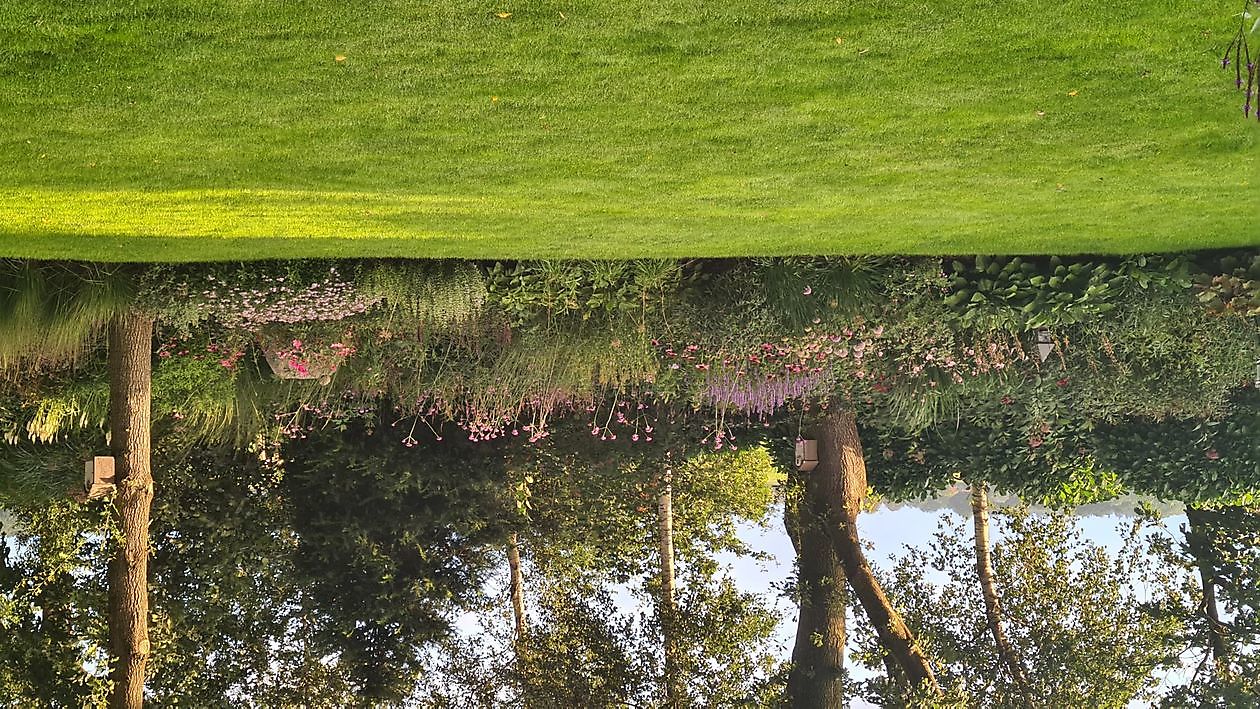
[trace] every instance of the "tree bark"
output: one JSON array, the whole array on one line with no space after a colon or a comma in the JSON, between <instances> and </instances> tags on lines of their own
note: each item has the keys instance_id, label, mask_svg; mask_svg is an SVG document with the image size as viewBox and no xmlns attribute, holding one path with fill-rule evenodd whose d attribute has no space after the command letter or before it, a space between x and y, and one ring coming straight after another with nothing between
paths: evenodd
<instances>
[{"instance_id":1,"label":"tree bark","mask_svg":"<svg viewBox=\"0 0 1260 709\"><path fill-rule=\"evenodd\" d=\"M142 708L146 666L149 656L147 571L149 548L149 521L153 490L151 467L151 381L153 320L146 315L130 313L114 317L109 329L110 415L111 450L115 458L116 494L114 502L122 540L114 549L108 568L110 641L113 664L111 671L112 689L108 701L110 709L138 709Z\"/></svg>"},{"instance_id":2,"label":"tree bark","mask_svg":"<svg viewBox=\"0 0 1260 709\"><path fill-rule=\"evenodd\" d=\"M659 582L659 614L662 632L664 663L664 685L667 707L674 709L683 706L684 699L679 673L679 663L676 630L675 583L672 498L672 470L667 468L660 479L660 489L658 495L658 534L660 565Z\"/></svg>"},{"instance_id":3,"label":"tree bark","mask_svg":"<svg viewBox=\"0 0 1260 709\"><path fill-rule=\"evenodd\" d=\"M1199 574L1202 593L1200 608L1207 623L1209 645L1215 674L1220 677L1227 678L1231 676L1229 645L1227 641L1228 627L1220 618L1219 606L1216 594L1216 582L1211 560L1211 530L1204 511L1189 504L1186 509L1188 527L1186 538L1189 549L1194 557Z\"/></svg>"},{"instance_id":4,"label":"tree bark","mask_svg":"<svg viewBox=\"0 0 1260 709\"><path fill-rule=\"evenodd\" d=\"M986 485L983 481L972 484L971 498L977 573L986 610L986 621L1000 659L1007 669L1020 694L1023 705L1029 707L1033 705L1027 678L1021 663L1005 632L1000 604L992 564L989 530L989 511Z\"/></svg>"},{"instance_id":5,"label":"tree bark","mask_svg":"<svg viewBox=\"0 0 1260 709\"><path fill-rule=\"evenodd\" d=\"M934 695L940 695L940 689L929 661L900 614L889 601L864 555L856 521L867 489L866 468L853 410L832 408L823 419L818 433L819 465L810 475L817 478L818 500L824 506L817 512L827 519L830 536L851 588L876 631L879 642L888 652L913 686Z\"/></svg>"},{"instance_id":6,"label":"tree bark","mask_svg":"<svg viewBox=\"0 0 1260 709\"><path fill-rule=\"evenodd\" d=\"M510 593L514 619L515 637L518 646L524 641L526 629L523 588L523 577L518 542L518 536L516 532L509 534L507 554L510 572Z\"/></svg>"},{"instance_id":7,"label":"tree bark","mask_svg":"<svg viewBox=\"0 0 1260 709\"><path fill-rule=\"evenodd\" d=\"M797 593L799 616L787 688L790 705L803 709L819 707L842 707L844 703L843 671L847 629L845 616L847 604L844 573L827 533L826 520L815 516L817 489L814 476L805 475L802 486L802 499L785 504L785 526L797 555Z\"/></svg>"}]
</instances>

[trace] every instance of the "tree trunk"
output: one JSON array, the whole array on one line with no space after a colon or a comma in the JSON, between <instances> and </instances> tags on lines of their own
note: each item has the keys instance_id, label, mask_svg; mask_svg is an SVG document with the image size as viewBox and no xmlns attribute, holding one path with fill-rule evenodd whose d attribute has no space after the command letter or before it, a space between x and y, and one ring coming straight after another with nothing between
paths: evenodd
<instances>
[{"instance_id":1,"label":"tree trunk","mask_svg":"<svg viewBox=\"0 0 1260 709\"><path fill-rule=\"evenodd\" d=\"M1186 537L1188 547L1195 559L1200 579L1202 594L1200 609L1207 623L1209 645L1215 674L1220 677L1227 678L1231 676L1229 646L1227 640L1228 626L1221 620L1216 592L1215 575L1211 561L1211 530L1203 511L1188 505L1186 511L1188 526Z\"/></svg>"},{"instance_id":2,"label":"tree trunk","mask_svg":"<svg viewBox=\"0 0 1260 709\"><path fill-rule=\"evenodd\" d=\"M880 643L888 652L913 686L934 695L940 695L940 689L929 661L901 616L888 599L865 558L856 522L867 490L866 469L853 410L833 408L822 420L818 437L819 463L810 476L818 478L818 501L823 507L815 512L828 520L828 531L851 588L876 631Z\"/></svg>"},{"instance_id":3,"label":"tree trunk","mask_svg":"<svg viewBox=\"0 0 1260 709\"><path fill-rule=\"evenodd\" d=\"M796 552L797 562L797 592L799 615L796 637L792 655L792 669L788 677L787 692L791 706L806 709L818 707L842 707L844 703L843 669L845 656L847 596L843 569L832 547L825 520L815 515L817 490L814 476L806 476L800 487L804 498L785 504L785 525Z\"/></svg>"},{"instance_id":4,"label":"tree trunk","mask_svg":"<svg viewBox=\"0 0 1260 709\"><path fill-rule=\"evenodd\" d=\"M971 498L977 573L986 610L986 621L1000 659L1009 672L1018 690L1024 706L1032 706L1031 695L1026 675L1019 659L1005 632L1003 624L1002 613L992 566L989 532L989 511L986 485L983 481L972 484Z\"/></svg>"},{"instance_id":5,"label":"tree trunk","mask_svg":"<svg viewBox=\"0 0 1260 709\"><path fill-rule=\"evenodd\" d=\"M523 642L526 630L523 590L523 577L518 542L518 536L516 532L509 534L507 554L510 572L510 593L514 619L515 639L518 646Z\"/></svg>"},{"instance_id":6,"label":"tree trunk","mask_svg":"<svg viewBox=\"0 0 1260 709\"><path fill-rule=\"evenodd\" d=\"M114 502L122 543L115 547L108 567L110 645L114 664L111 671L112 689L109 699L110 709L138 709L142 707L146 666L149 655L147 573L149 546L149 520L153 491L151 468L151 369L153 322L149 316L130 313L114 317L109 332L110 411L111 450L116 460L116 494Z\"/></svg>"},{"instance_id":7,"label":"tree trunk","mask_svg":"<svg viewBox=\"0 0 1260 709\"><path fill-rule=\"evenodd\" d=\"M676 629L675 585L672 499L672 470L667 468L660 480L660 488L658 498L658 533L660 564L659 585L659 614L662 632L664 663L664 685L667 707L674 709L683 706L683 691L680 680Z\"/></svg>"}]
</instances>

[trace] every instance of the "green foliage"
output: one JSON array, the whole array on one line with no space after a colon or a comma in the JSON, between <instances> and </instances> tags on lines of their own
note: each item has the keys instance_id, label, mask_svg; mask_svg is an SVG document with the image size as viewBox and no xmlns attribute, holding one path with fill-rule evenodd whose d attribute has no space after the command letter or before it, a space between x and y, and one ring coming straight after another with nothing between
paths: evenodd
<instances>
[{"instance_id":1,"label":"green foliage","mask_svg":"<svg viewBox=\"0 0 1260 709\"><path fill-rule=\"evenodd\" d=\"M664 317L670 294L678 287L682 270L674 261L523 261L511 263L497 262L489 273L488 289L490 301L503 311L514 328L529 329L549 329L567 321L592 321L598 325L611 326L630 323L638 329L657 322Z\"/></svg>"},{"instance_id":2,"label":"green foliage","mask_svg":"<svg viewBox=\"0 0 1260 709\"><path fill-rule=\"evenodd\" d=\"M1094 461L1088 461L1083 465L1073 470L1067 479L1053 493L1043 496L1038 502L1043 505L1055 509L1070 510L1083 505L1099 503L1115 499L1125 494L1126 490L1119 476L1114 472L1097 469Z\"/></svg>"},{"instance_id":3,"label":"green foliage","mask_svg":"<svg viewBox=\"0 0 1260 709\"><path fill-rule=\"evenodd\" d=\"M1067 397L1078 418L1104 419L1117 416L1182 417L1207 417L1221 411L1231 393L1254 378L1254 363L1260 356L1260 332L1255 323L1236 316L1214 317L1188 298L1167 296L1133 300L1104 321L1065 336L1076 340L1068 345L1057 376L1069 380L1060 398Z\"/></svg>"},{"instance_id":4,"label":"green foliage","mask_svg":"<svg viewBox=\"0 0 1260 709\"><path fill-rule=\"evenodd\" d=\"M1082 538L1079 528L1065 515L1035 516L1014 508L995 517L1000 527L992 553L995 577L1009 637L1029 681L1030 697L1049 706L1125 707L1132 700L1148 697L1158 683L1155 671L1174 665L1179 622L1150 612L1147 599L1132 587L1136 575L1146 580L1148 592L1158 598L1170 592L1170 577L1143 554L1140 527L1132 527L1123 534L1124 546L1113 558L1101 547ZM910 548L897 561L884 586L933 662L943 685L964 691L969 707L1021 706L1021 692L1001 664L986 623L985 608L975 570L975 556L965 522L944 523L926 548ZM884 666L871 628L865 622L858 627L858 662L878 673ZM899 705L898 690L885 676L864 684L866 697L883 705Z\"/></svg>"},{"instance_id":5,"label":"green foliage","mask_svg":"<svg viewBox=\"0 0 1260 709\"><path fill-rule=\"evenodd\" d=\"M952 259L944 266L951 290L945 302L952 308L965 327L1002 328L1017 332L1043 327L1057 327L1097 319L1113 310L1119 301L1136 289L1146 293L1183 291L1190 286L1184 259L1176 257L1154 257L1140 256L1124 259L1104 259L1085 257L1034 257L981 255L971 259Z\"/></svg>"},{"instance_id":6,"label":"green foliage","mask_svg":"<svg viewBox=\"0 0 1260 709\"><path fill-rule=\"evenodd\" d=\"M742 261L733 276L748 282L752 289L748 296L762 305L784 330L792 333L823 322L848 322L867 311L877 300L881 279L889 268L890 260L870 257L831 257L827 258L756 258Z\"/></svg>"},{"instance_id":7,"label":"green foliage","mask_svg":"<svg viewBox=\"0 0 1260 709\"><path fill-rule=\"evenodd\" d=\"M1093 319L1115 308L1114 299L1123 279L1116 271L1114 264L1094 259L1033 258L1029 257L977 256L973 259L954 259L946 264L945 271L950 283L950 294L945 302L965 324L970 326L1003 327L1016 331L1067 324Z\"/></svg>"},{"instance_id":8,"label":"green foliage","mask_svg":"<svg viewBox=\"0 0 1260 709\"><path fill-rule=\"evenodd\" d=\"M652 682L639 657L644 639L630 618L619 612L608 589L587 580L568 578L540 579L542 587L536 595L538 611L524 642L518 646L519 660L509 672L517 689L519 706L540 707L619 706L649 694Z\"/></svg>"},{"instance_id":9,"label":"green foliage","mask_svg":"<svg viewBox=\"0 0 1260 709\"><path fill-rule=\"evenodd\" d=\"M678 634L682 639L680 674L686 678L687 694L704 707L728 707L768 706L783 691L777 672L780 666L771 640L778 622L774 609L760 596L740 590L729 576L716 577L695 565L681 574L681 592L677 599Z\"/></svg>"},{"instance_id":10,"label":"green foliage","mask_svg":"<svg viewBox=\"0 0 1260 709\"><path fill-rule=\"evenodd\" d=\"M395 703L407 695L420 668L417 648L450 632L449 613L478 594L489 559L486 543L503 538L502 462L483 448L473 456L469 444L437 444L418 449L400 447L395 438L354 428L344 432L327 432L284 447L283 494L292 506L292 524L298 539L294 570L307 589L304 609L317 614L321 621L312 641L317 653L332 653L360 698Z\"/></svg>"},{"instance_id":11,"label":"green foliage","mask_svg":"<svg viewBox=\"0 0 1260 709\"><path fill-rule=\"evenodd\" d=\"M347 377L360 391L390 393L404 413L454 420L479 435L502 435L514 428L524 428L527 439L545 432L553 415L572 414L574 409L626 393L655 377L660 365L643 334L580 328L561 338L530 330L503 343L480 343L467 347L453 339L435 339L423 344L394 337L366 344L367 361L350 361Z\"/></svg>"},{"instance_id":12,"label":"green foliage","mask_svg":"<svg viewBox=\"0 0 1260 709\"><path fill-rule=\"evenodd\" d=\"M513 458L517 469L531 472L534 482L530 488L531 514L520 534L534 541L531 545L533 561L553 575L598 571L619 584L652 572L659 560L653 557L657 535L657 500L662 472L672 469L674 545L679 562L715 571L714 555L724 552L748 554L737 534L738 525L763 521L772 502L774 466L766 450L759 447L717 451L686 450L687 437L661 421L653 444L622 444L601 441L593 446L589 429L560 427L539 452Z\"/></svg>"},{"instance_id":13,"label":"green foliage","mask_svg":"<svg viewBox=\"0 0 1260 709\"><path fill-rule=\"evenodd\" d=\"M237 420L237 391L235 371L223 366L217 356L204 352L200 354L160 358L153 370L152 377L153 414L155 418L171 417L181 436L188 444L231 442Z\"/></svg>"},{"instance_id":14,"label":"green foliage","mask_svg":"<svg viewBox=\"0 0 1260 709\"><path fill-rule=\"evenodd\" d=\"M476 264L464 261L444 260L440 261L391 261L375 262L357 274L358 289L368 300L381 302L388 326L421 329L446 328L458 325L466 325L481 313L488 295L486 281Z\"/></svg>"},{"instance_id":15,"label":"green foliage","mask_svg":"<svg viewBox=\"0 0 1260 709\"><path fill-rule=\"evenodd\" d=\"M16 516L17 524L0 530L6 538L0 544L0 694L7 706L68 706L103 707L109 684L102 671L108 661L103 648L108 643L104 616L105 592L101 583L100 544L92 539L103 524L103 511L88 509L64 497L22 506L4 506Z\"/></svg>"},{"instance_id":16,"label":"green foliage","mask_svg":"<svg viewBox=\"0 0 1260 709\"><path fill-rule=\"evenodd\" d=\"M1032 446L1029 435L1015 426L983 426L964 421L956 425L944 424L909 437L894 430L862 428L863 439L867 444L868 479L877 493L891 500L928 499L958 480L987 481L995 490L1016 494L1024 500L1053 499L1066 487L1071 487L1073 478L1085 460L1075 449L1053 440Z\"/></svg>"},{"instance_id":17,"label":"green foliage","mask_svg":"<svg viewBox=\"0 0 1260 709\"><path fill-rule=\"evenodd\" d=\"M97 436L93 434L69 436L57 443L41 444L22 442L0 446L0 507L19 510L38 509L45 505L55 505L82 486L83 461L99 450Z\"/></svg>"},{"instance_id":18,"label":"green foliage","mask_svg":"<svg viewBox=\"0 0 1260 709\"><path fill-rule=\"evenodd\" d=\"M71 380L58 386L49 387L49 391L36 402L25 424L25 438L37 443L48 443L75 431L100 430L104 428L109 408L109 391L108 382L101 378L94 377L81 380Z\"/></svg>"},{"instance_id":19,"label":"green foliage","mask_svg":"<svg viewBox=\"0 0 1260 709\"><path fill-rule=\"evenodd\" d=\"M1260 397L1256 390L1245 390L1233 400L1227 414L1207 419L1178 419L1102 426L1090 433L1087 440L1100 466L1114 470L1128 489L1159 497L1190 502L1204 502L1223 499L1245 499L1260 493Z\"/></svg>"},{"instance_id":20,"label":"green foliage","mask_svg":"<svg viewBox=\"0 0 1260 709\"><path fill-rule=\"evenodd\" d=\"M1260 484L1260 450L1256 446L1259 409L1254 390L1243 390L1232 399L1222 414L1208 418L1168 418L1157 420L1133 416L1086 427L1058 421L1029 432L1013 418L1020 414L1009 408L1005 417L983 423L967 422L939 425L914 436L887 428L864 427L864 440L868 441L872 484L880 494L894 500L925 499L958 480L986 480L1000 491L1018 495L1021 499L1068 507L1102 501L1129 492L1182 501L1253 500Z\"/></svg>"},{"instance_id":21,"label":"green foliage","mask_svg":"<svg viewBox=\"0 0 1260 709\"><path fill-rule=\"evenodd\" d=\"M1209 707L1246 706L1260 691L1260 564L1260 510L1253 505L1195 506L1187 508L1187 522L1178 533L1165 529L1152 545L1157 558L1164 564L1181 570L1185 579L1179 596L1156 607L1159 613L1183 624L1181 664L1196 669L1171 686L1158 705L1167 708L1186 706ZM1219 624L1210 618L1209 602L1219 617ZM1212 597L1205 594L1205 583L1212 589Z\"/></svg>"},{"instance_id":22,"label":"green foliage","mask_svg":"<svg viewBox=\"0 0 1260 709\"><path fill-rule=\"evenodd\" d=\"M673 479L675 530L685 538L682 544L676 543L676 551L693 564L700 559L688 559L693 545L709 554L725 551L748 553L737 534L737 523L763 523L774 500L773 484L777 470L766 449L761 446L736 450L704 451L689 457L675 470Z\"/></svg>"},{"instance_id":23,"label":"green foliage","mask_svg":"<svg viewBox=\"0 0 1260 709\"><path fill-rule=\"evenodd\" d=\"M357 701L340 663L324 663L325 651L317 646L315 635L322 626L322 613L309 604L305 579L296 572L294 556L298 544L276 461L268 455L246 457L229 453L192 451L162 465L153 509L151 579L153 654L147 686L153 701L162 705L201 705L245 702L246 706L285 706L338 707Z\"/></svg>"}]
</instances>

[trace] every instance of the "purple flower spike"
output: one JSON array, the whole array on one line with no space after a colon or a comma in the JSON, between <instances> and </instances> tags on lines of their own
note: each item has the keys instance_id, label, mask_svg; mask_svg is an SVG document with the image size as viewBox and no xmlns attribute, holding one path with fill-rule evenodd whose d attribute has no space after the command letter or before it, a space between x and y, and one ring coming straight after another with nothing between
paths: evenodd
<instances>
[{"instance_id":1,"label":"purple flower spike","mask_svg":"<svg viewBox=\"0 0 1260 709\"><path fill-rule=\"evenodd\" d=\"M1228 57L1223 57L1222 60L1222 69L1226 68L1229 66L1230 60Z\"/></svg>"}]
</instances>

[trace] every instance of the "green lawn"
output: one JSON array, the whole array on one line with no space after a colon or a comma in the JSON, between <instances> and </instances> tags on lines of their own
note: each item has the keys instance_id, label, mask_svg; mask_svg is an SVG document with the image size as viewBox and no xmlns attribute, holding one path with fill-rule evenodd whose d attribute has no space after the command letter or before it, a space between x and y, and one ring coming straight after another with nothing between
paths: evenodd
<instances>
[{"instance_id":1,"label":"green lawn","mask_svg":"<svg viewBox=\"0 0 1260 709\"><path fill-rule=\"evenodd\" d=\"M1260 123L1241 117L1242 95L1218 64L1241 3L1161 0L848 2L499 0L494 3L406 0L350 2L258 0L6 0L0 7L0 256L162 260L287 256L675 256L879 252L1125 252L1260 244Z\"/></svg>"}]
</instances>

